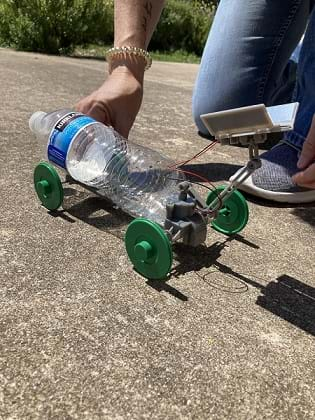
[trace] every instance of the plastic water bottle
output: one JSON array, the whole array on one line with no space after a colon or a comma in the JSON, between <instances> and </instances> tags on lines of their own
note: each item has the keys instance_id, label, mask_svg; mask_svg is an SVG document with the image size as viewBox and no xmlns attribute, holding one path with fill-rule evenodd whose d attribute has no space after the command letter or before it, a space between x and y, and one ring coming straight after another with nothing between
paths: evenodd
<instances>
[{"instance_id":1,"label":"plastic water bottle","mask_svg":"<svg viewBox=\"0 0 315 420\"><path fill-rule=\"evenodd\" d=\"M144 217L163 225L166 215L166 204L177 201L179 192L178 183L184 180L184 176L171 168L174 163L157 152L126 140L111 127L106 126L90 117L70 110L60 110L51 113L37 112L32 115L29 121L30 128L40 140L47 143L47 156L49 161L68 172L73 179L85 185L100 195L109 199L124 211L134 217Z\"/></svg>"}]
</instances>

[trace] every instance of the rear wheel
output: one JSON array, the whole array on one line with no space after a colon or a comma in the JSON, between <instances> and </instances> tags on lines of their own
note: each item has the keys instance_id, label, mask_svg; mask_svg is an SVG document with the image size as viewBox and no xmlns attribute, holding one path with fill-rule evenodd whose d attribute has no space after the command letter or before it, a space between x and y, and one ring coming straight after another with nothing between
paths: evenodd
<instances>
[{"instance_id":1,"label":"rear wheel","mask_svg":"<svg viewBox=\"0 0 315 420\"><path fill-rule=\"evenodd\" d=\"M248 221L249 215L249 210L247 202L242 194L235 189L228 199L224 201L223 207L219 210L218 215L212 222L213 228L218 231L227 235L230 235L238 233L243 230L246 225ZM206 201L207 205L211 204L216 198L227 186L218 186L215 190L210 192L208 196Z\"/></svg>"}]
</instances>

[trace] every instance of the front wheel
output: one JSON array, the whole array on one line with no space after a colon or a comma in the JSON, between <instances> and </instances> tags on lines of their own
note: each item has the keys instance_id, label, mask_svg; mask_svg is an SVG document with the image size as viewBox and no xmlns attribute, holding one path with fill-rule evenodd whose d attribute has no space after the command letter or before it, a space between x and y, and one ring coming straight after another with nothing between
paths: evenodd
<instances>
[{"instance_id":1,"label":"front wheel","mask_svg":"<svg viewBox=\"0 0 315 420\"><path fill-rule=\"evenodd\" d=\"M170 271L172 266L173 256L171 244L169 239L164 230L156 223L144 218L137 218L130 223L127 229L125 237L125 244L128 255L136 271L148 279L164 279Z\"/></svg>"},{"instance_id":2,"label":"front wheel","mask_svg":"<svg viewBox=\"0 0 315 420\"><path fill-rule=\"evenodd\" d=\"M46 162L40 162L36 167L34 171L34 184L35 190L39 199L44 207L51 211L56 210L60 207L63 201L64 195L63 187L59 176L57 172L53 166Z\"/></svg>"}]
</instances>

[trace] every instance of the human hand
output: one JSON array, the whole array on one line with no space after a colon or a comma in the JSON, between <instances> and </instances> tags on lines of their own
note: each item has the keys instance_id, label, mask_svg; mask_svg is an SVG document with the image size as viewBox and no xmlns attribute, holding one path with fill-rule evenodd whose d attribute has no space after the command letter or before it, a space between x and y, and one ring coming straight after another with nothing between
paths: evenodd
<instances>
[{"instance_id":1,"label":"human hand","mask_svg":"<svg viewBox=\"0 0 315 420\"><path fill-rule=\"evenodd\" d=\"M111 125L114 129L124 137L127 138L130 130L139 111L142 102L143 92L143 78L137 76L126 67L116 67L107 78L101 87L86 97L80 100L75 106L76 110L85 114L89 115L93 118L107 125Z\"/></svg>"},{"instance_id":2,"label":"human hand","mask_svg":"<svg viewBox=\"0 0 315 420\"><path fill-rule=\"evenodd\" d=\"M293 176L293 180L297 185L311 189L315 189L315 116L314 114L311 127L307 137L304 143L302 151L298 163L298 168L302 170L302 171Z\"/></svg>"}]
</instances>

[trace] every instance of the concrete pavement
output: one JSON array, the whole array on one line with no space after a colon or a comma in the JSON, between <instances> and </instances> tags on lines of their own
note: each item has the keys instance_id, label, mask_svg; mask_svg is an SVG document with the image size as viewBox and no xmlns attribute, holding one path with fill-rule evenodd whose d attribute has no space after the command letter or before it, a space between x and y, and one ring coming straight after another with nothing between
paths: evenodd
<instances>
[{"instance_id":1,"label":"concrete pavement","mask_svg":"<svg viewBox=\"0 0 315 420\"><path fill-rule=\"evenodd\" d=\"M43 158L42 149L28 129L28 119L32 112L41 109L46 111L69 106L98 86L104 78L104 64L99 61L20 53L1 49L0 54L0 204L0 419L257 419L312 419L315 415L315 273L314 262L315 204L290 208L265 205L250 201L250 220L243 232L231 240L210 229L206 246L192 251L177 245L173 276L166 282L147 281L134 272L125 253L123 235L130 218L82 189L68 186L66 192L65 211L56 216L49 214L39 203L34 193L32 182L33 168ZM161 151L177 160L192 156L207 144L195 132L190 112L192 87L198 69L196 65L155 63L147 73L144 103L131 135L131 139ZM246 149L217 146L213 151L194 163L194 169L206 174L220 185L248 159Z\"/></svg>"}]
</instances>

